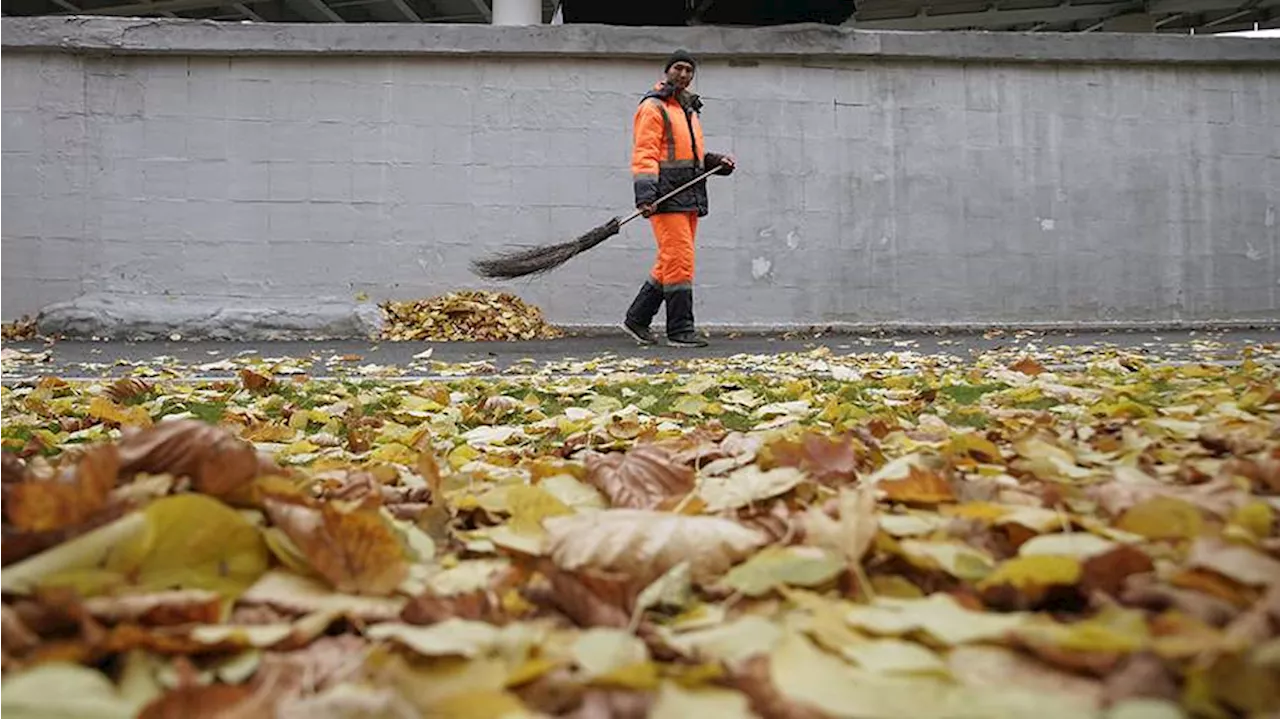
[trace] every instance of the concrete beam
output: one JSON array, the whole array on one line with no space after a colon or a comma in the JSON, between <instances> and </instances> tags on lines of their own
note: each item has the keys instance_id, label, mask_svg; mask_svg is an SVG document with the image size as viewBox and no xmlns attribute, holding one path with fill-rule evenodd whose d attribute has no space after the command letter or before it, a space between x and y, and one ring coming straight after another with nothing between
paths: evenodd
<instances>
[{"instance_id":1,"label":"concrete beam","mask_svg":"<svg viewBox=\"0 0 1280 719\"><path fill-rule=\"evenodd\" d=\"M994 8L979 12L936 14L924 13L902 18L866 20L859 20L855 17L846 23L854 28L873 30L911 30L922 31L963 29L973 27L995 27L1034 23L1059 23L1104 18L1117 14L1141 9L1141 3L1136 1L1122 4L1102 3L1086 5L1072 5L1064 3L1050 8L1006 10Z\"/></svg>"},{"instance_id":2,"label":"concrete beam","mask_svg":"<svg viewBox=\"0 0 1280 719\"><path fill-rule=\"evenodd\" d=\"M0 41L5 51L45 51L120 54L244 55L485 56L511 58L558 57L566 58L599 57L661 61L673 46L687 47L704 59L744 60L761 59L814 63L886 59L965 61L1228 64L1245 63L1280 64L1280 43L1240 38L1212 38L1154 34L1070 34L959 32L882 32L821 25L745 28L707 26L675 28L545 25L509 27L474 24L390 24L250 23L231 25L194 20L43 16L0 18ZM161 0L150 5L151 10L217 6L226 0Z\"/></svg>"}]
</instances>

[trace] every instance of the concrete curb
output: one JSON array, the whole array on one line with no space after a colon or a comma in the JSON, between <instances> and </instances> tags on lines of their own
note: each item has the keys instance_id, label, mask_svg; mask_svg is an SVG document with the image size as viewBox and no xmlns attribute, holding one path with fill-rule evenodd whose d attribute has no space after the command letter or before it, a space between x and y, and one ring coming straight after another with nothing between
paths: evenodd
<instances>
[{"instance_id":1,"label":"concrete curb","mask_svg":"<svg viewBox=\"0 0 1280 719\"><path fill-rule=\"evenodd\" d=\"M382 327L381 309L373 302L360 303L337 299L298 299L274 301L267 307L261 301L230 297L215 304L173 297L94 294L44 307L36 319L41 335L81 339L149 340L170 338L175 335L187 340L377 340ZM1226 319L1198 321L1105 322L1101 321L1025 323L1005 322L908 323L898 322L858 322L752 325L706 322L701 329L714 335L734 334L756 336L784 333L805 335L928 334L975 334L993 330L1047 332L1232 330L1273 329L1280 327L1275 319ZM572 336L612 336L622 332L616 325L566 323L556 325Z\"/></svg>"},{"instance_id":2,"label":"concrete curb","mask_svg":"<svg viewBox=\"0 0 1280 719\"><path fill-rule=\"evenodd\" d=\"M269 307L260 301L230 300L214 304L178 298L97 294L47 306L37 316L38 331L45 336L139 340L172 338L254 341L267 340L285 340L376 339L381 329L381 311L375 304L326 299L273 300Z\"/></svg>"},{"instance_id":3,"label":"concrete curb","mask_svg":"<svg viewBox=\"0 0 1280 719\"><path fill-rule=\"evenodd\" d=\"M852 60L865 58L970 61L1204 64L1280 63L1280 42L1245 38L1215 38L1133 33L1029 33L872 31L813 24L752 28L696 27L620 27L589 25L506 27L470 24L357 23L343 24L234 23L197 20L86 16L4 17L2 39L4 51L48 51L118 54L241 55L400 55L546 57L599 57L654 60L666 57L674 46L686 47L705 59L749 60L753 59Z\"/></svg>"}]
</instances>

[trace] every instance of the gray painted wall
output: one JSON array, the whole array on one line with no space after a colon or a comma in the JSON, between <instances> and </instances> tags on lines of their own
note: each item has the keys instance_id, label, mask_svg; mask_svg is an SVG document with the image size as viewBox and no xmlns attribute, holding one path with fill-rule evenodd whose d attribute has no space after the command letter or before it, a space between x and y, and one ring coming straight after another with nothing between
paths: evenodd
<instances>
[{"instance_id":1,"label":"gray painted wall","mask_svg":"<svg viewBox=\"0 0 1280 719\"><path fill-rule=\"evenodd\" d=\"M879 33L805 29L661 31L596 28L278 27L156 21L3 19L3 315L6 320L61 302L116 298L157 322L183 309L208 315L220 308L296 308L295 329L307 329L309 306L429 295L463 288L508 287L565 324L610 325L618 319L653 261L654 241L643 220L550 277L490 286L469 274L468 261L489 250L570 238L630 207L629 132L635 102L661 71L660 55L677 43L704 54L697 80L709 148L737 155L740 171L710 184L712 210L698 236L697 314L702 325L1163 323L1280 319L1280 42L1237 39Z\"/></svg>"}]
</instances>

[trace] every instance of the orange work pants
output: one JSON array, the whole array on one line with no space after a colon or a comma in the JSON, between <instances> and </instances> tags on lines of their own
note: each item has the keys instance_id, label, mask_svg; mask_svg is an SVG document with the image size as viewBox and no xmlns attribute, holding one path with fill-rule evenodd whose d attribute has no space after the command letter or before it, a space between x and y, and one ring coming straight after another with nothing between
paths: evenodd
<instances>
[{"instance_id":1,"label":"orange work pants","mask_svg":"<svg viewBox=\"0 0 1280 719\"><path fill-rule=\"evenodd\" d=\"M657 258L651 274L654 281L661 287L667 290L691 287L694 279L695 261L694 245L698 221L697 212L656 213L649 218L655 237L658 249Z\"/></svg>"}]
</instances>

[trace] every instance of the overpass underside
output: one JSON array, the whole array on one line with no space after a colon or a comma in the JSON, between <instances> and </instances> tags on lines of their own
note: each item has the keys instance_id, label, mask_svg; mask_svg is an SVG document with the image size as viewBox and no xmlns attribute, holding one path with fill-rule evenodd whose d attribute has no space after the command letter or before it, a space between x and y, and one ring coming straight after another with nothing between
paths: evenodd
<instances>
[{"instance_id":1,"label":"overpass underside","mask_svg":"<svg viewBox=\"0 0 1280 719\"><path fill-rule=\"evenodd\" d=\"M157 16L257 22L324 22L503 23L503 17L546 23L673 26L707 24L735 26L757 26L814 22L877 30L965 30L1061 32L1217 33L1280 27L1280 0L856 0L649 0L643 3L605 2L598 0L3 0L4 16L64 15Z\"/></svg>"}]
</instances>

